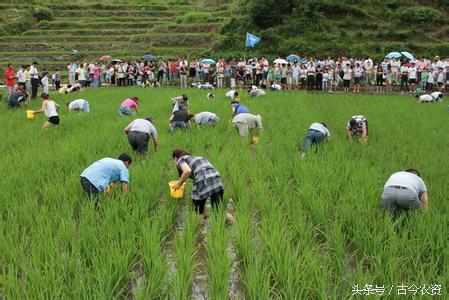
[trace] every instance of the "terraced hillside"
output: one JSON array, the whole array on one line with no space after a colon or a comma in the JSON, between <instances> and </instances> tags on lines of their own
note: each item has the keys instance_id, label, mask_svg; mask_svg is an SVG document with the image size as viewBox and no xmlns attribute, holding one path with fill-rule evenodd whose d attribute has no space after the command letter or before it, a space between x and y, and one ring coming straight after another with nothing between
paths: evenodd
<instances>
[{"instance_id":1,"label":"terraced hillside","mask_svg":"<svg viewBox=\"0 0 449 300\"><path fill-rule=\"evenodd\" d=\"M105 4L90 2L79 2L66 4L61 2L57 4L48 4L44 6L52 15L50 20L38 20L21 30L20 34L8 35L8 29L0 37L0 64L3 68L8 62L17 65L37 60L43 68L51 68L64 65L74 56L74 49L87 60L106 54L122 59L136 59L145 54L161 55L167 57L185 54L198 54L211 46L218 33L220 27L229 17L228 4L192 1L164 2L166 1L140 3L136 2L127 3L113 2ZM43 4L30 4L20 5L2 1L0 7L3 26L7 28L6 17L10 22L14 22L14 17L19 22L29 13L42 8Z\"/></svg>"}]
</instances>

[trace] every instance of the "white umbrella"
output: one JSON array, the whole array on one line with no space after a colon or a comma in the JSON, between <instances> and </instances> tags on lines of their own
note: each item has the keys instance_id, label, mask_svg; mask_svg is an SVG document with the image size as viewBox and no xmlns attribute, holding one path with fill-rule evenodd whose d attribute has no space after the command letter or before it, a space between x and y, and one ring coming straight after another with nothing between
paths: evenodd
<instances>
[{"instance_id":1,"label":"white umbrella","mask_svg":"<svg viewBox=\"0 0 449 300\"><path fill-rule=\"evenodd\" d=\"M273 63L278 64L288 64L288 61L284 59L279 58L273 61L275 62Z\"/></svg>"}]
</instances>

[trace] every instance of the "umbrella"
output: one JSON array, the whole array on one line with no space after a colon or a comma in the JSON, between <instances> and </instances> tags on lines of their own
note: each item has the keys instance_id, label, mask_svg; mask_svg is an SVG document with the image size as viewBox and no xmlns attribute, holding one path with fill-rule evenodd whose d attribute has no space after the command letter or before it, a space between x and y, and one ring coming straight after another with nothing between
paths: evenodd
<instances>
[{"instance_id":1,"label":"umbrella","mask_svg":"<svg viewBox=\"0 0 449 300\"><path fill-rule=\"evenodd\" d=\"M273 61L275 62L273 63L278 64L288 64L288 63L285 59L281 59L279 58Z\"/></svg>"},{"instance_id":2,"label":"umbrella","mask_svg":"<svg viewBox=\"0 0 449 300\"><path fill-rule=\"evenodd\" d=\"M213 65L217 63L212 59L203 59L201 62L201 64L206 64Z\"/></svg>"},{"instance_id":3,"label":"umbrella","mask_svg":"<svg viewBox=\"0 0 449 300\"><path fill-rule=\"evenodd\" d=\"M150 54L145 54L147 55L143 55L143 59L150 60L155 60L156 58L155 56Z\"/></svg>"},{"instance_id":4,"label":"umbrella","mask_svg":"<svg viewBox=\"0 0 449 300\"><path fill-rule=\"evenodd\" d=\"M412 61L413 60L415 60L414 56L410 53L405 51L402 51L401 54L408 59Z\"/></svg>"},{"instance_id":5,"label":"umbrella","mask_svg":"<svg viewBox=\"0 0 449 300\"><path fill-rule=\"evenodd\" d=\"M119 59L115 59L111 61L114 63L120 63L123 61Z\"/></svg>"},{"instance_id":6,"label":"umbrella","mask_svg":"<svg viewBox=\"0 0 449 300\"><path fill-rule=\"evenodd\" d=\"M102 55L100 58L100 60L104 61L108 60L112 58L110 55Z\"/></svg>"},{"instance_id":7,"label":"umbrella","mask_svg":"<svg viewBox=\"0 0 449 300\"><path fill-rule=\"evenodd\" d=\"M402 54L398 52L391 52L389 53L384 57L389 58L398 58L402 56Z\"/></svg>"},{"instance_id":8,"label":"umbrella","mask_svg":"<svg viewBox=\"0 0 449 300\"><path fill-rule=\"evenodd\" d=\"M292 62L296 60L298 62L302 61L301 60L301 58L299 56L292 54L286 57L287 61Z\"/></svg>"}]
</instances>

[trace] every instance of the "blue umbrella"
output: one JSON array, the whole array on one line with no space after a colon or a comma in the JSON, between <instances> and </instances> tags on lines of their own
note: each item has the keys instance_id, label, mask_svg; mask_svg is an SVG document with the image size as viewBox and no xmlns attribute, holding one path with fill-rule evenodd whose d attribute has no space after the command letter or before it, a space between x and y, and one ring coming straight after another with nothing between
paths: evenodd
<instances>
[{"instance_id":1,"label":"blue umbrella","mask_svg":"<svg viewBox=\"0 0 449 300\"><path fill-rule=\"evenodd\" d=\"M286 59L287 61L292 62L296 60L298 62L302 61L301 60L301 59L298 55L292 54L291 54L287 56Z\"/></svg>"},{"instance_id":2,"label":"blue umbrella","mask_svg":"<svg viewBox=\"0 0 449 300\"><path fill-rule=\"evenodd\" d=\"M201 62L201 64L204 64L213 65L217 63L212 59L203 59Z\"/></svg>"},{"instance_id":3,"label":"blue umbrella","mask_svg":"<svg viewBox=\"0 0 449 300\"><path fill-rule=\"evenodd\" d=\"M287 61L292 62L296 60L298 62L302 61L301 60L301 58L299 56L292 54L286 57Z\"/></svg>"},{"instance_id":4,"label":"blue umbrella","mask_svg":"<svg viewBox=\"0 0 449 300\"><path fill-rule=\"evenodd\" d=\"M402 51L401 54L405 57L411 61L416 59L414 57L411 53L405 51Z\"/></svg>"},{"instance_id":5,"label":"blue umbrella","mask_svg":"<svg viewBox=\"0 0 449 300\"><path fill-rule=\"evenodd\" d=\"M150 54L145 54L147 55L143 55L143 59L150 60L155 60L156 58L155 56Z\"/></svg>"},{"instance_id":6,"label":"blue umbrella","mask_svg":"<svg viewBox=\"0 0 449 300\"><path fill-rule=\"evenodd\" d=\"M398 52L391 52L389 53L384 57L389 58L398 58L402 56L402 54Z\"/></svg>"}]
</instances>

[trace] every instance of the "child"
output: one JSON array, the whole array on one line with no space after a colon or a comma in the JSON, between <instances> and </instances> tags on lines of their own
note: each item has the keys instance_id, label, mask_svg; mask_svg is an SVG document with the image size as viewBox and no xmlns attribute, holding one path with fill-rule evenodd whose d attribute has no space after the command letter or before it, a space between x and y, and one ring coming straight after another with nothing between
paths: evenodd
<instances>
[{"instance_id":1,"label":"child","mask_svg":"<svg viewBox=\"0 0 449 300\"><path fill-rule=\"evenodd\" d=\"M46 94L50 93L49 92L49 85L48 76L48 72L44 71L42 74L43 77L41 79L41 83L43 88L43 92Z\"/></svg>"},{"instance_id":2,"label":"child","mask_svg":"<svg viewBox=\"0 0 449 300\"><path fill-rule=\"evenodd\" d=\"M429 71L427 81L426 90L431 91L433 90L433 86L435 77L434 71Z\"/></svg>"},{"instance_id":3,"label":"child","mask_svg":"<svg viewBox=\"0 0 449 300\"><path fill-rule=\"evenodd\" d=\"M425 70L422 70L421 75L421 79L420 84L421 88L423 91L426 90L426 85L429 74L427 69L423 69Z\"/></svg>"},{"instance_id":4,"label":"child","mask_svg":"<svg viewBox=\"0 0 449 300\"><path fill-rule=\"evenodd\" d=\"M328 87L329 75L327 66L324 70L323 74L322 75L322 91L325 92L328 90Z\"/></svg>"},{"instance_id":5,"label":"child","mask_svg":"<svg viewBox=\"0 0 449 300\"><path fill-rule=\"evenodd\" d=\"M41 96L42 102L42 106L40 110L34 111L34 114L44 113L47 118L47 122L46 120L42 128L47 128L51 126L55 126L59 124L61 122L60 121L57 110L59 109L59 105L52 100L49 99L49 97L48 93L42 93Z\"/></svg>"}]
</instances>

